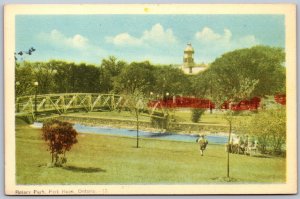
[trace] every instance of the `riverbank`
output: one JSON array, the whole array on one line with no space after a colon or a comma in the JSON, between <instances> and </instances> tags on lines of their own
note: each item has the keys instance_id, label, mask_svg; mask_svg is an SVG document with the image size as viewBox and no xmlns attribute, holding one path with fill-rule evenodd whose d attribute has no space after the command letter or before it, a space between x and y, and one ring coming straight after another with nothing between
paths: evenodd
<instances>
[{"instance_id":1,"label":"riverbank","mask_svg":"<svg viewBox=\"0 0 300 199\"><path fill-rule=\"evenodd\" d=\"M151 132L156 133L164 133L169 132L183 134L197 135L201 134L210 135L227 135L228 126L221 124L198 123L178 122L170 122L168 130L159 128L153 128L151 122L144 119L139 121L139 129L143 131ZM136 130L136 120L129 118L111 118L95 116L75 115L66 115L68 114L56 117L57 119L68 122L91 126L98 126L114 128L121 128L133 130ZM40 121L44 121L41 118Z\"/></svg>"},{"instance_id":2,"label":"riverbank","mask_svg":"<svg viewBox=\"0 0 300 199\"><path fill-rule=\"evenodd\" d=\"M90 133L103 135L114 136L131 137L136 138L137 136L137 131L135 130L131 130L123 128L101 127L103 126L89 126L76 123L73 127L78 133ZM167 133L169 132L161 133L156 133L158 132L152 133L153 132L139 130L138 136L142 139L155 139L173 141L188 142L195 143L196 139L198 139L199 135L184 134L176 133ZM223 145L227 143L229 137L225 136L215 135L207 135L206 138L210 144L219 144ZM43 124L41 123L35 122L34 124L29 126L36 128L42 128Z\"/></svg>"}]
</instances>

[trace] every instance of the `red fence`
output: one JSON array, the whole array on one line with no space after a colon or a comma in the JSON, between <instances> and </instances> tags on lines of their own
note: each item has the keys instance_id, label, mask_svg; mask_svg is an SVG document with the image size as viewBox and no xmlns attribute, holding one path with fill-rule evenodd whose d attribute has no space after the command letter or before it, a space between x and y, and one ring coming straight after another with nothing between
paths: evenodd
<instances>
[{"instance_id":1,"label":"red fence","mask_svg":"<svg viewBox=\"0 0 300 199\"><path fill-rule=\"evenodd\" d=\"M163 99L149 101L148 106L151 107L157 106L159 108L163 107L164 108L190 108L211 109L215 109L215 104L208 99L204 99L191 97L167 97ZM243 100L238 103L231 103L231 110L237 110L235 111L246 110L256 110L259 108L261 100L259 97L255 97L249 100ZM276 102L285 105L286 101L286 96L284 95L275 95L274 97ZM230 103L228 102L224 102L221 107L221 109L229 109L230 105Z\"/></svg>"},{"instance_id":2,"label":"red fence","mask_svg":"<svg viewBox=\"0 0 300 199\"><path fill-rule=\"evenodd\" d=\"M238 103L232 103L231 106L231 110L237 110L235 111L244 110L257 110L257 109L260 105L261 99L259 97L255 97L249 100L243 100ZM230 103L228 102L224 102L224 103L221 107L221 109L229 109Z\"/></svg>"},{"instance_id":3,"label":"red fence","mask_svg":"<svg viewBox=\"0 0 300 199\"><path fill-rule=\"evenodd\" d=\"M277 94L279 95L275 95L274 98L276 102L282 104L282 105L286 105L286 95L284 94Z\"/></svg>"},{"instance_id":4,"label":"red fence","mask_svg":"<svg viewBox=\"0 0 300 199\"><path fill-rule=\"evenodd\" d=\"M211 101L207 99L203 99L190 97L172 97L170 98L165 98L163 99L150 101L147 106L154 107L157 103L161 106L158 107L173 108L215 108L215 106Z\"/></svg>"}]
</instances>

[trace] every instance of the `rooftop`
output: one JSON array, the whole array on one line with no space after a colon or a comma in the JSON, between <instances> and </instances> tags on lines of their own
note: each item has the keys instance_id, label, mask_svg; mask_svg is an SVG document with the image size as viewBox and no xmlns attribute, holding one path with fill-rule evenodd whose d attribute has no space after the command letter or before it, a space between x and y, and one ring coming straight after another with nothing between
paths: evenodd
<instances>
[{"instance_id":1,"label":"rooftop","mask_svg":"<svg viewBox=\"0 0 300 199\"><path fill-rule=\"evenodd\" d=\"M187 51L192 52L194 52L194 50L191 44L189 43L188 43L184 51L187 52Z\"/></svg>"}]
</instances>

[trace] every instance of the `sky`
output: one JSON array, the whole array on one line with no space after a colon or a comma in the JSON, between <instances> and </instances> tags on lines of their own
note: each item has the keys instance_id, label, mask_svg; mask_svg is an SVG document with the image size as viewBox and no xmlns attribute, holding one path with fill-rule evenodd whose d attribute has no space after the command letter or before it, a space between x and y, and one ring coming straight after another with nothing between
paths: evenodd
<instances>
[{"instance_id":1,"label":"sky","mask_svg":"<svg viewBox=\"0 0 300 199\"><path fill-rule=\"evenodd\" d=\"M242 48L246 48L258 45L266 45L285 48L285 27L283 15L18 15L16 18L16 52L27 50L32 46L37 50L31 55L20 56L18 60L39 61L47 61L53 59L79 63L82 62L99 65L101 61L109 56L114 56L118 59L128 62L149 60L152 64L181 64L183 59L183 51L188 43L191 43L195 51L194 57L195 63L210 63L226 52Z\"/></svg>"}]
</instances>

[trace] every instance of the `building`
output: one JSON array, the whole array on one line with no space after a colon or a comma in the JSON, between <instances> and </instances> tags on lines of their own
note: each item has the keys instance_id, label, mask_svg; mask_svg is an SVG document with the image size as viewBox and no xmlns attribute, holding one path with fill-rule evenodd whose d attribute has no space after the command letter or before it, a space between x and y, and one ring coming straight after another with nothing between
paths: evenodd
<instances>
[{"instance_id":1,"label":"building","mask_svg":"<svg viewBox=\"0 0 300 199\"><path fill-rule=\"evenodd\" d=\"M203 63L201 64L196 64L194 60L194 54L195 52L191 44L189 42L184 50L183 63L181 67L181 68L185 74L189 74L193 75L205 70L208 66Z\"/></svg>"}]
</instances>

